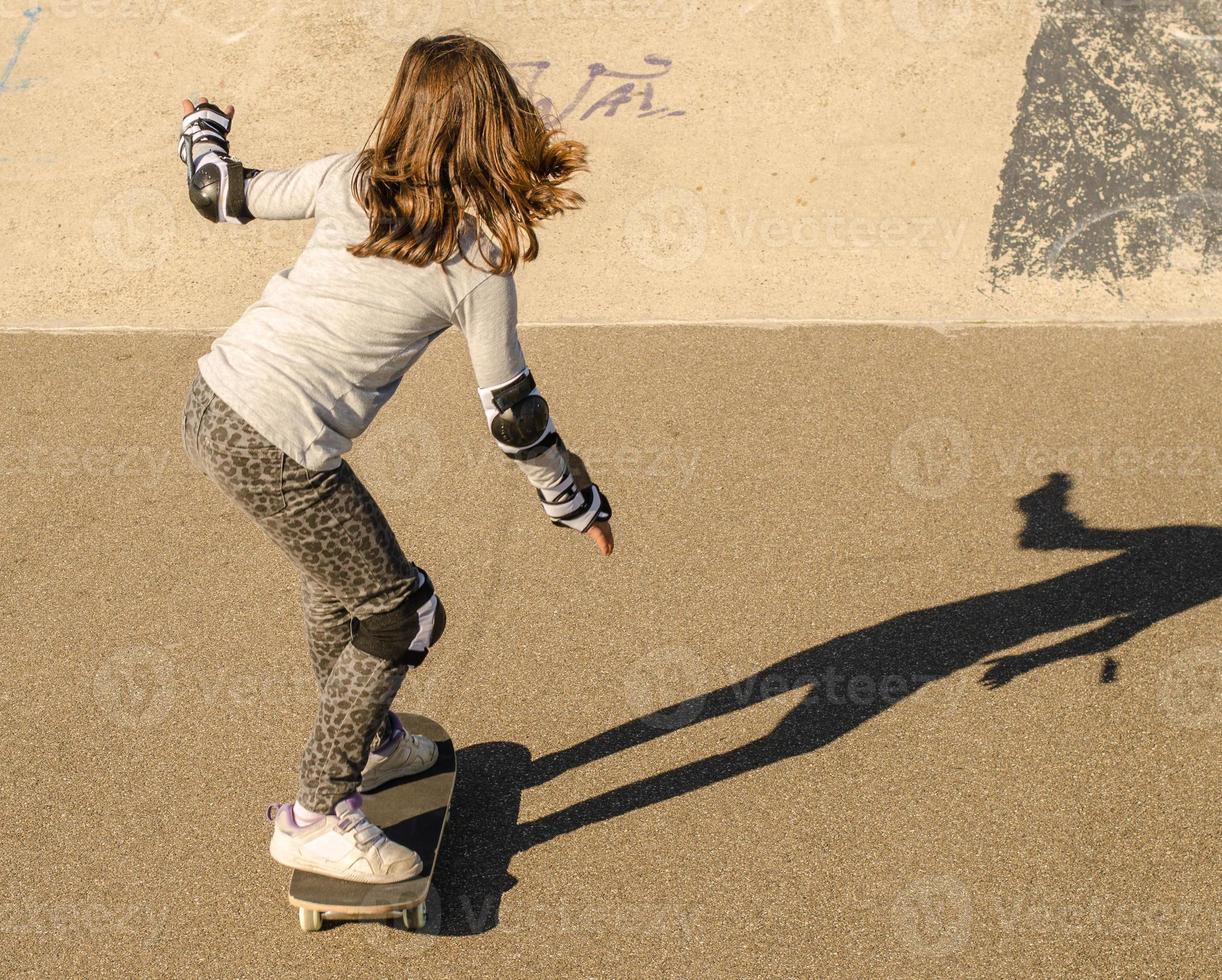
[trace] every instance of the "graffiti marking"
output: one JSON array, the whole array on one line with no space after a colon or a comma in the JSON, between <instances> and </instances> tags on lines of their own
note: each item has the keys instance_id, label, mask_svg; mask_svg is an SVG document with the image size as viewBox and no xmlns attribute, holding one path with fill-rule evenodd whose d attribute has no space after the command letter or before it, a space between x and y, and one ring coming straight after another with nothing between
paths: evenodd
<instances>
[{"instance_id":1,"label":"graffiti marking","mask_svg":"<svg viewBox=\"0 0 1222 980\"><path fill-rule=\"evenodd\" d=\"M583 121L600 112L603 117L615 117L620 107L639 101L636 118L684 116L685 110L656 105L654 81L669 73L672 65L671 60L655 55L645 55L644 63L658 71L635 73L612 70L602 63L594 63L588 66L587 77L567 105L559 110L551 98L537 93L536 86L553 63L546 60L515 63L510 66L531 99L544 115L561 122L585 106L578 120ZM594 89L603 79L623 82L618 86L595 97Z\"/></svg>"},{"instance_id":2,"label":"graffiti marking","mask_svg":"<svg viewBox=\"0 0 1222 980\"><path fill-rule=\"evenodd\" d=\"M10 79L34 24L43 11L43 7L39 6L24 11L22 16L28 21L16 37L12 54L0 74L0 93L7 91L19 91L27 89L33 84L33 79L25 78L14 84L10 84Z\"/></svg>"}]
</instances>

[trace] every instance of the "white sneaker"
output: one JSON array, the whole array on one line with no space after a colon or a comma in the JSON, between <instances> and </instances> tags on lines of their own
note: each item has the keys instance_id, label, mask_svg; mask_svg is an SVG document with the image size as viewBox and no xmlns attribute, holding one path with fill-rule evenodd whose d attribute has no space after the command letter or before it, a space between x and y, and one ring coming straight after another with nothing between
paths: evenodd
<instances>
[{"instance_id":1,"label":"white sneaker","mask_svg":"<svg viewBox=\"0 0 1222 980\"><path fill-rule=\"evenodd\" d=\"M354 795L338 803L333 812L302 826L296 821L291 803L270 806L267 815L276 825L270 843L270 853L274 860L289 867L340 879L365 883L388 883L414 878L422 869L422 861L415 852L390 840L381 829L369 821L362 811L360 795Z\"/></svg>"},{"instance_id":2,"label":"white sneaker","mask_svg":"<svg viewBox=\"0 0 1222 980\"><path fill-rule=\"evenodd\" d=\"M438 760L438 746L426 736L408 734L397 715L389 711L392 733L382 745L372 750L362 774L361 790L365 792L371 791L394 779L419 773L428 769Z\"/></svg>"}]
</instances>

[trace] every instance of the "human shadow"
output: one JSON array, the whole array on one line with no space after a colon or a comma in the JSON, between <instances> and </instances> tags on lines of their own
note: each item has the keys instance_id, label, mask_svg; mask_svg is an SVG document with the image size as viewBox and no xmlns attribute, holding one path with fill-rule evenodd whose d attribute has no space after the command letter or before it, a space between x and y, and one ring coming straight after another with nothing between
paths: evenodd
<instances>
[{"instance_id":1,"label":"human shadow","mask_svg":"<svg viewBox=\"0 0 1222 980\"><path fill-rule=\"evenodd\" d=\"M435 880L446 909L440 932L470 935L496 926L501 894L515 883L507 868L513 856L556 837L822 747L936 681L983 662L987 667L979 681L993 691L1046 664L1110 651L1157 622L1218 597L1222 589L1222 527L1174 525L1131 530L1089 528L1067 508L1070 477L1058 473L1016 503L1026 522L1017 539L1020 548L1118 552L1097 562L1042 581L903 614L802 650L759 672L636 719L560 751L532 760L528 748L512 743L485 743L462 750L446 854ZM640 745L682 727L720 717L799 688L807 695L766 735L684 765L642 778L528 822L518 820L520 793L588 763ZM1085 627L1071 637L1016 654L1003 654L1010 648L1074 627ZM1109 656L1103 666L1103 681L1114 680L1118 664Z\"/></svg>"}]
</instances>

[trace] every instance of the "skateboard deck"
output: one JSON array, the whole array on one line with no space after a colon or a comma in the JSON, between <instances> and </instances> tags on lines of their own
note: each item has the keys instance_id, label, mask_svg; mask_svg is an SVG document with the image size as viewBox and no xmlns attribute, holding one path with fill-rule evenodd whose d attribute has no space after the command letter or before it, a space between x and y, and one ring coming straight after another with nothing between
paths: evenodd
<instances>
[{"instance_id":1,"label":"skateboard deck","mask_svg":"<svg viewBox=\"0 0 1222 980\"><path fill-rule=\"evenodd\" d=\"M289 885L289 902L298 909L300 927L307 932L319 931L326 920L401 917L407 929L423 929L426 918L426 903L448 814L456 773L455 754L450 735L435 722L421 716L400 715L407 732L425 735L438 744L438 759L431 768L419 774L392 781L363 796L363 812L393 840L417 852L424 866L417 877L401 882L378 884L351 882L294 869Z\"/></svg>"}]
</instances>

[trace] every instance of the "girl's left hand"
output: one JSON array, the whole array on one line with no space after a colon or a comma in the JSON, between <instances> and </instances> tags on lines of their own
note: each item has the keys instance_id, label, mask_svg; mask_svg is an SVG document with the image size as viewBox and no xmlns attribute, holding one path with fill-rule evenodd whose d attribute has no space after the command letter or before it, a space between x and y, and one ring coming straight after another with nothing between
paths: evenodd
<instances>
[{"instance_id":1,"label":"girl's left hand","mask_svg":"<svg viewBox=\"0 0 1222 980\"><path fill-rule=\"evenodd\" d=\"M605 521L598 521L583 533L593 539L602 556L608 556L612 553L614 546L614 539L610 523Z\"/></svg>"}]
</instances>

